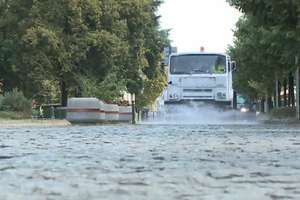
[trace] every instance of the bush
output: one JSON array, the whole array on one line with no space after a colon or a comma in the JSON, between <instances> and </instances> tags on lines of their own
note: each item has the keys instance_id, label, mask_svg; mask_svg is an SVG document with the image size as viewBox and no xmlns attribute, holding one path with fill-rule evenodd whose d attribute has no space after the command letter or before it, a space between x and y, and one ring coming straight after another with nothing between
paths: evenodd
<instances>
[{"instance_id":1,"label":"bush","mask_svg":"<svg viewBox=\"0 0 300 200\"><path fill-rule=\"evenodd\" d=\"M287 107L285 108L277 108L272 110L270 114L272 118L278 119L295 118L296 116L296 110L295 108L291 108Z\"/></svg>"},{"instance_id":2,"label":"bush","mask_svg":"<svg viewBox=\"0 0 300 200\"><path fill-rule=\"evenodd\" d=\"M4 96L0 97L0 110L3 111L7 111L18 112L23 113L23 114L28 116L28 118L31 114L31 100L27 99L22 92L21 92L16 89L14 89L14 90L5 94Z\"/></svg>"}]
</instances>

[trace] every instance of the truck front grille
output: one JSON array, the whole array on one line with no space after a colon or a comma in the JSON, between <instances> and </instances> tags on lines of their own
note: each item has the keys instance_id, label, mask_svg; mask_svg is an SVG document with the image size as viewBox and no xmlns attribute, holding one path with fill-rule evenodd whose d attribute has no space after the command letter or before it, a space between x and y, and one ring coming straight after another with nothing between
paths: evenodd
<instances>
[{"instance_id":1,"label":"truck front grille","mask_svg":"<svg viewBox=\"0 0 300 200\"><path fill-rule=\"evenodd\" d=\"M194 99L213 99L213 96L183 96L183 98Z\"/></svg>"}]
</instances>

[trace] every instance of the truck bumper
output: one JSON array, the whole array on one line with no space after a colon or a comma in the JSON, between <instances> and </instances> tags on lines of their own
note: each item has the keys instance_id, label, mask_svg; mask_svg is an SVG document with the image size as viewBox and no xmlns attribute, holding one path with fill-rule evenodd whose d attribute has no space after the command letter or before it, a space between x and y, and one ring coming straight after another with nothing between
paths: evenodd
<instances>
[{"instance_id":1,"label":"truck bumper","mask_svg":"<svg viewBox=\"0 0 300 200\"><path fill-rule=\"evenodd\" d=\"M213 106L218 108L227 109L232 109L232 102L230 101L224 101L206 100L181 100L179 101L165 101L164 104L169 105L187 105L200 107L203 106Z\"/></svg>"}]
</instances>

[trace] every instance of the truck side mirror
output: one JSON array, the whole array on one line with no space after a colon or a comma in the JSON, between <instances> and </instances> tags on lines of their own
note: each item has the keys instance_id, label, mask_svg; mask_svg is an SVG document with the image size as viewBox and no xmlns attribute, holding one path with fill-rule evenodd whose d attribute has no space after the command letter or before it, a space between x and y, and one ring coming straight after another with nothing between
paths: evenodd
<instances>
[{"instance_id":1,"label":"truck side mirror","mask_svg":"<svg viewBox=\"0 0 300 200\"><path fill-rule=\"evenodd\" d=\"M232 70L232 71L236 71L237 69L236 62L234 61L231 62Z\"/></svg>"}]
</instances>

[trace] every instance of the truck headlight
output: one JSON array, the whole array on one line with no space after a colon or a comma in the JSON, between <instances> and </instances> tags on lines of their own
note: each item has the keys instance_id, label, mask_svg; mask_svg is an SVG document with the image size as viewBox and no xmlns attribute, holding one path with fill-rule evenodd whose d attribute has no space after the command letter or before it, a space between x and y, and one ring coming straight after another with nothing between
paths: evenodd
<instances>
[{"instance_id":1,"label":"truck headlight","mask_svg":"<svg viewBox=\"0 0 300 200\"><path fill-rule=\"evenodd\" d=\"M178 99L180 97L175 93L173 94L171 94L169 95L170 99Z\"/></svg>"},{"instance_id":2,"label":"truck headlight","mask_svg":"<svg viewBox=\"0 0 300 200\"><path fill-rule=\"evenodd\" d=\"M249 112L249 109L244 107L243 107L239 110L244 113Z\"/></svg>"}]
</instances>

